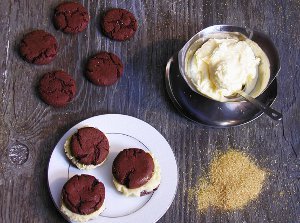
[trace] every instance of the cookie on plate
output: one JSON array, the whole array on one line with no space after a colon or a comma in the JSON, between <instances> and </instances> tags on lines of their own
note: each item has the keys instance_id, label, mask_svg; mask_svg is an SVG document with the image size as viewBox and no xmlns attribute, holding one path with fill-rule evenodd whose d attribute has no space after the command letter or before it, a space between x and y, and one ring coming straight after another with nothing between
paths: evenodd
<instances>
[{"instance_id":1,"label":"cookie on plate","mask_svg":"<svg viewBox=\"0 0 300 223\"><path fill-rule=\"evenodd\" d=\"M137 31L138 25L137 21L135 17L132 13L127 10L118 8L115 8L110 10L106 12L102 20L102 28L104 32L105 35L114 40L120 41L124 41L130 39L135 33Z\"/></svg>"},{"instance_id":2,"label":"cookie on plate","mask_svg":"<svg viewBox=\"0 0 300 223\"><path fill-rule=\"evenodd\" d=\"M90 18L88 12L85 7L81 4L77 2L66 2L59 4L55 9L53 20L56 28L57 29L70 34L75 34L81 32L86 29L87 26Z\"/></svg>"},{"instance_id":3,"label":"cookie on plate","mask_svg":"<svg viewBox=\"0 0 300 223\"><path fill-rule=\"evenodd\" d=\"M87 65L86 71L86 75L87 77L93 84L101 86L108 86L113 84L116 83L123 73L123 66L122 62L119 58L119 57L112 53L106 52L103 51L98 53L90 58Z\"/></svg>"},{"instance_id":4,"label":"cookie on plate","mask_svg":"<svg viewBox=\"0 0 300 223\"><path fill-rule=\"evenodd\" d=\"M153 155L141 149L135 148L128 148L130 149L125 149L119 153L113 162L112 170L113 178L113 182L117 190L121 192L127 196L142 196L150 193L154 191L159 187L161 178L159 165L157 161L153 156Z\"/></svg>"},{"instance_id":5,"label":"cookie on plate","mask_svg":"<svg viewBox=\"0 0 300 223\"><path fill-rule=\"evenodd\" d=\"M86 170L93 169L103 164L107 157L109 152L109 143L107 138L103 132L96 128L90 127L86 127L80 128L77 132L67 139L66 144L65 142L64 148L66 155L75 166L80 169Z\"/></svg>"},{"instance_id":6,"label":"cookie on plate","mask_svg":"<svg viewBox=\"0 0 300 223\"><path fill-rule=\"evenodd\" d=\"M39 94L41 98L45 103L54 107L62 107L66 105L74 98L76 91L76 84L74 79L67 73L63 71L52 71L54 72L49 72L43 75L43 76L40 80L38 90L39 90Z\"/></svg>"},{"instance_id":7,"label":"cookie on plate","mask_svg":"<svg viewBox=\"0 0 300 223\"><path fill-rule=\"evenodd\" d=\"M19 49L21 55L27 62L39 65L49 64L55 57L57 55L58 49L58 45L56 40L54 36L51 34L42 30L36 30L29 33L25 34L20 44Z\"/></svg>"},{"instance_id":8,"label":"cookie on plate","mask_svg":"<svg viewBox=\"0 0 300 223\"><path fill-rule=\"evenodd\" d=\"M60 211L70 220L80 222L85 222L97 216L104 211L105 207L104 203L105 197L105 188L103 183L98 181L95 177L89 175L84 174L80 175L76 175L69 179L64 185L62 191L62 199Z\"/></svg>"}]
</instances>

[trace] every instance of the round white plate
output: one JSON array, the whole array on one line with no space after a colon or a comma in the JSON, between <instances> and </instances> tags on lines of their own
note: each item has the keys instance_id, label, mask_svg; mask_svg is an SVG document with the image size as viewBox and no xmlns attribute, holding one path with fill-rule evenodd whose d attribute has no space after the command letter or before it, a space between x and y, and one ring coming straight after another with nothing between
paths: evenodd
<instances>
[{"instance_id":1,"label":"round white plate","mask_svg":"<svg viewBox=\"0 0 300 223\"><path fill-rule=\"evenodd\" d=\"M105 210L96 218L88 222L93 223L130 223L134 222L153 223L159 220L167 210L171 204L175 196L177 187L178 179L177 165L174 155L170 146L163 136L154 128L148 124L136 118L124 115L114 114L107 114L93 117L85 120L72 127L60 140L53 150L49 163L48 170L48 182L51 195L54 202L58 210L60 209L61 195L61 191L64 184L69 178L76 174L91 174L104 183L106 191L105 204ZM135 148L143 149L151 152L158 161L161 168L161 183L157 191L151 194L141 197L126 197L117 191L112 182L112 163L117 154L125 148ZM93 170L86 171L80 170L71 165L64 152L64 144L67 138L76 132L78 128L86 127L84 126L96 127L105 133L109 141L110 147L110 151L107 159L103 165Z\"/></svg>"}]
</instances>

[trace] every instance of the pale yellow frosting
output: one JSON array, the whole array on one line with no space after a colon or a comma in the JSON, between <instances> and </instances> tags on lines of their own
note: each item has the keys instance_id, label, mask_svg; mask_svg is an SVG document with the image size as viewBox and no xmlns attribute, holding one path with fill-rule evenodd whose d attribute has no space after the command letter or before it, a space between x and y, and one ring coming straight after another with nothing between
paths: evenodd
<instances>
[{"instance_id":1,"label":"pale yellow frosting","mask_svg":"<svg viewBox=\"0 0 300 223\"><path fill-rule=\"evenodd\" d=\"M237 91L242 89L243 84L247 86L249 90L254 89L259 73L259 67L262 58L265 59L265 56L261 57L256 56L257 48L255 43L250 40L240 40L232 38L226 38L224 39L210 39L206 42L195 52L190 61L190 68L188 74L187 74L199 92L209 97L218 101L225 101L229 100L225 96L231 95Z\"/></svg>"},{"instance_id":2,"label":"pale yellow frosting","mask_svg":"<svg viewBox=\"0 0 300 223\"><path fill-rule=\"evenodd\" d=\"M96 211L92 213L87 215L83 215L75 213L69 210L64 203L63 201L60 209L63 214L67 216L70 220L80 222L85 222L100 215L104 210L105 208L105 204L103 203L101 207Z\"/></svg>"}]
</instances>

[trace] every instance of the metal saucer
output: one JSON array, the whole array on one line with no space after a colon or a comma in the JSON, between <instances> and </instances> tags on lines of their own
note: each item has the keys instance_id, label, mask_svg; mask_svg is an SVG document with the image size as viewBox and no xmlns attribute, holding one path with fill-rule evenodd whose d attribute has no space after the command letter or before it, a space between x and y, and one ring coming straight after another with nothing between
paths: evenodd
<instances>
[{"instance_id":1,"label":"metal saucer","mask_svg":"<svg viewBox=\"0 0 300 223\"><path fill-rule=\"evenodd\" d=\"M219 102L208 98L192 90L186 82L180 72L178 61L178 53L171 58L169 60L166 67L165 82L167 91L174 105L183 115L189 119L204 125L214 127L221 128L241 125L249 122L259 117L263 112L256 108L250 103L246 101L232 102ZM272 105L277 95L277 81L276 77L268 87L257 99L268 106Z\"/></svg>"}]
</instances>

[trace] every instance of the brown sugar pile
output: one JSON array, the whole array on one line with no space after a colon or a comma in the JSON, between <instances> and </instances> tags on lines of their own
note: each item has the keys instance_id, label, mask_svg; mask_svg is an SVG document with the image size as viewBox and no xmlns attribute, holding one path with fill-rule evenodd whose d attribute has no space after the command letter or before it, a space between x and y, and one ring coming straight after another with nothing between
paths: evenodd
<instances>
[{"instance_id":1,"label":"brown sugar pile","mask_svg":"<svg viewBox=\"0 0 300 223\"><path fill-rule=\"evenodd\" d=\"M227 211L241 209L251 201L257 198L261 191L266 177L266 172L258 167L245 153L231 149L225 153L215 157L209 167L208 179L202 177L199 181L199 184L197 188L192 191L196 196L199 210L203 211L212 206Z\"/></svg>"}]
</instances>

